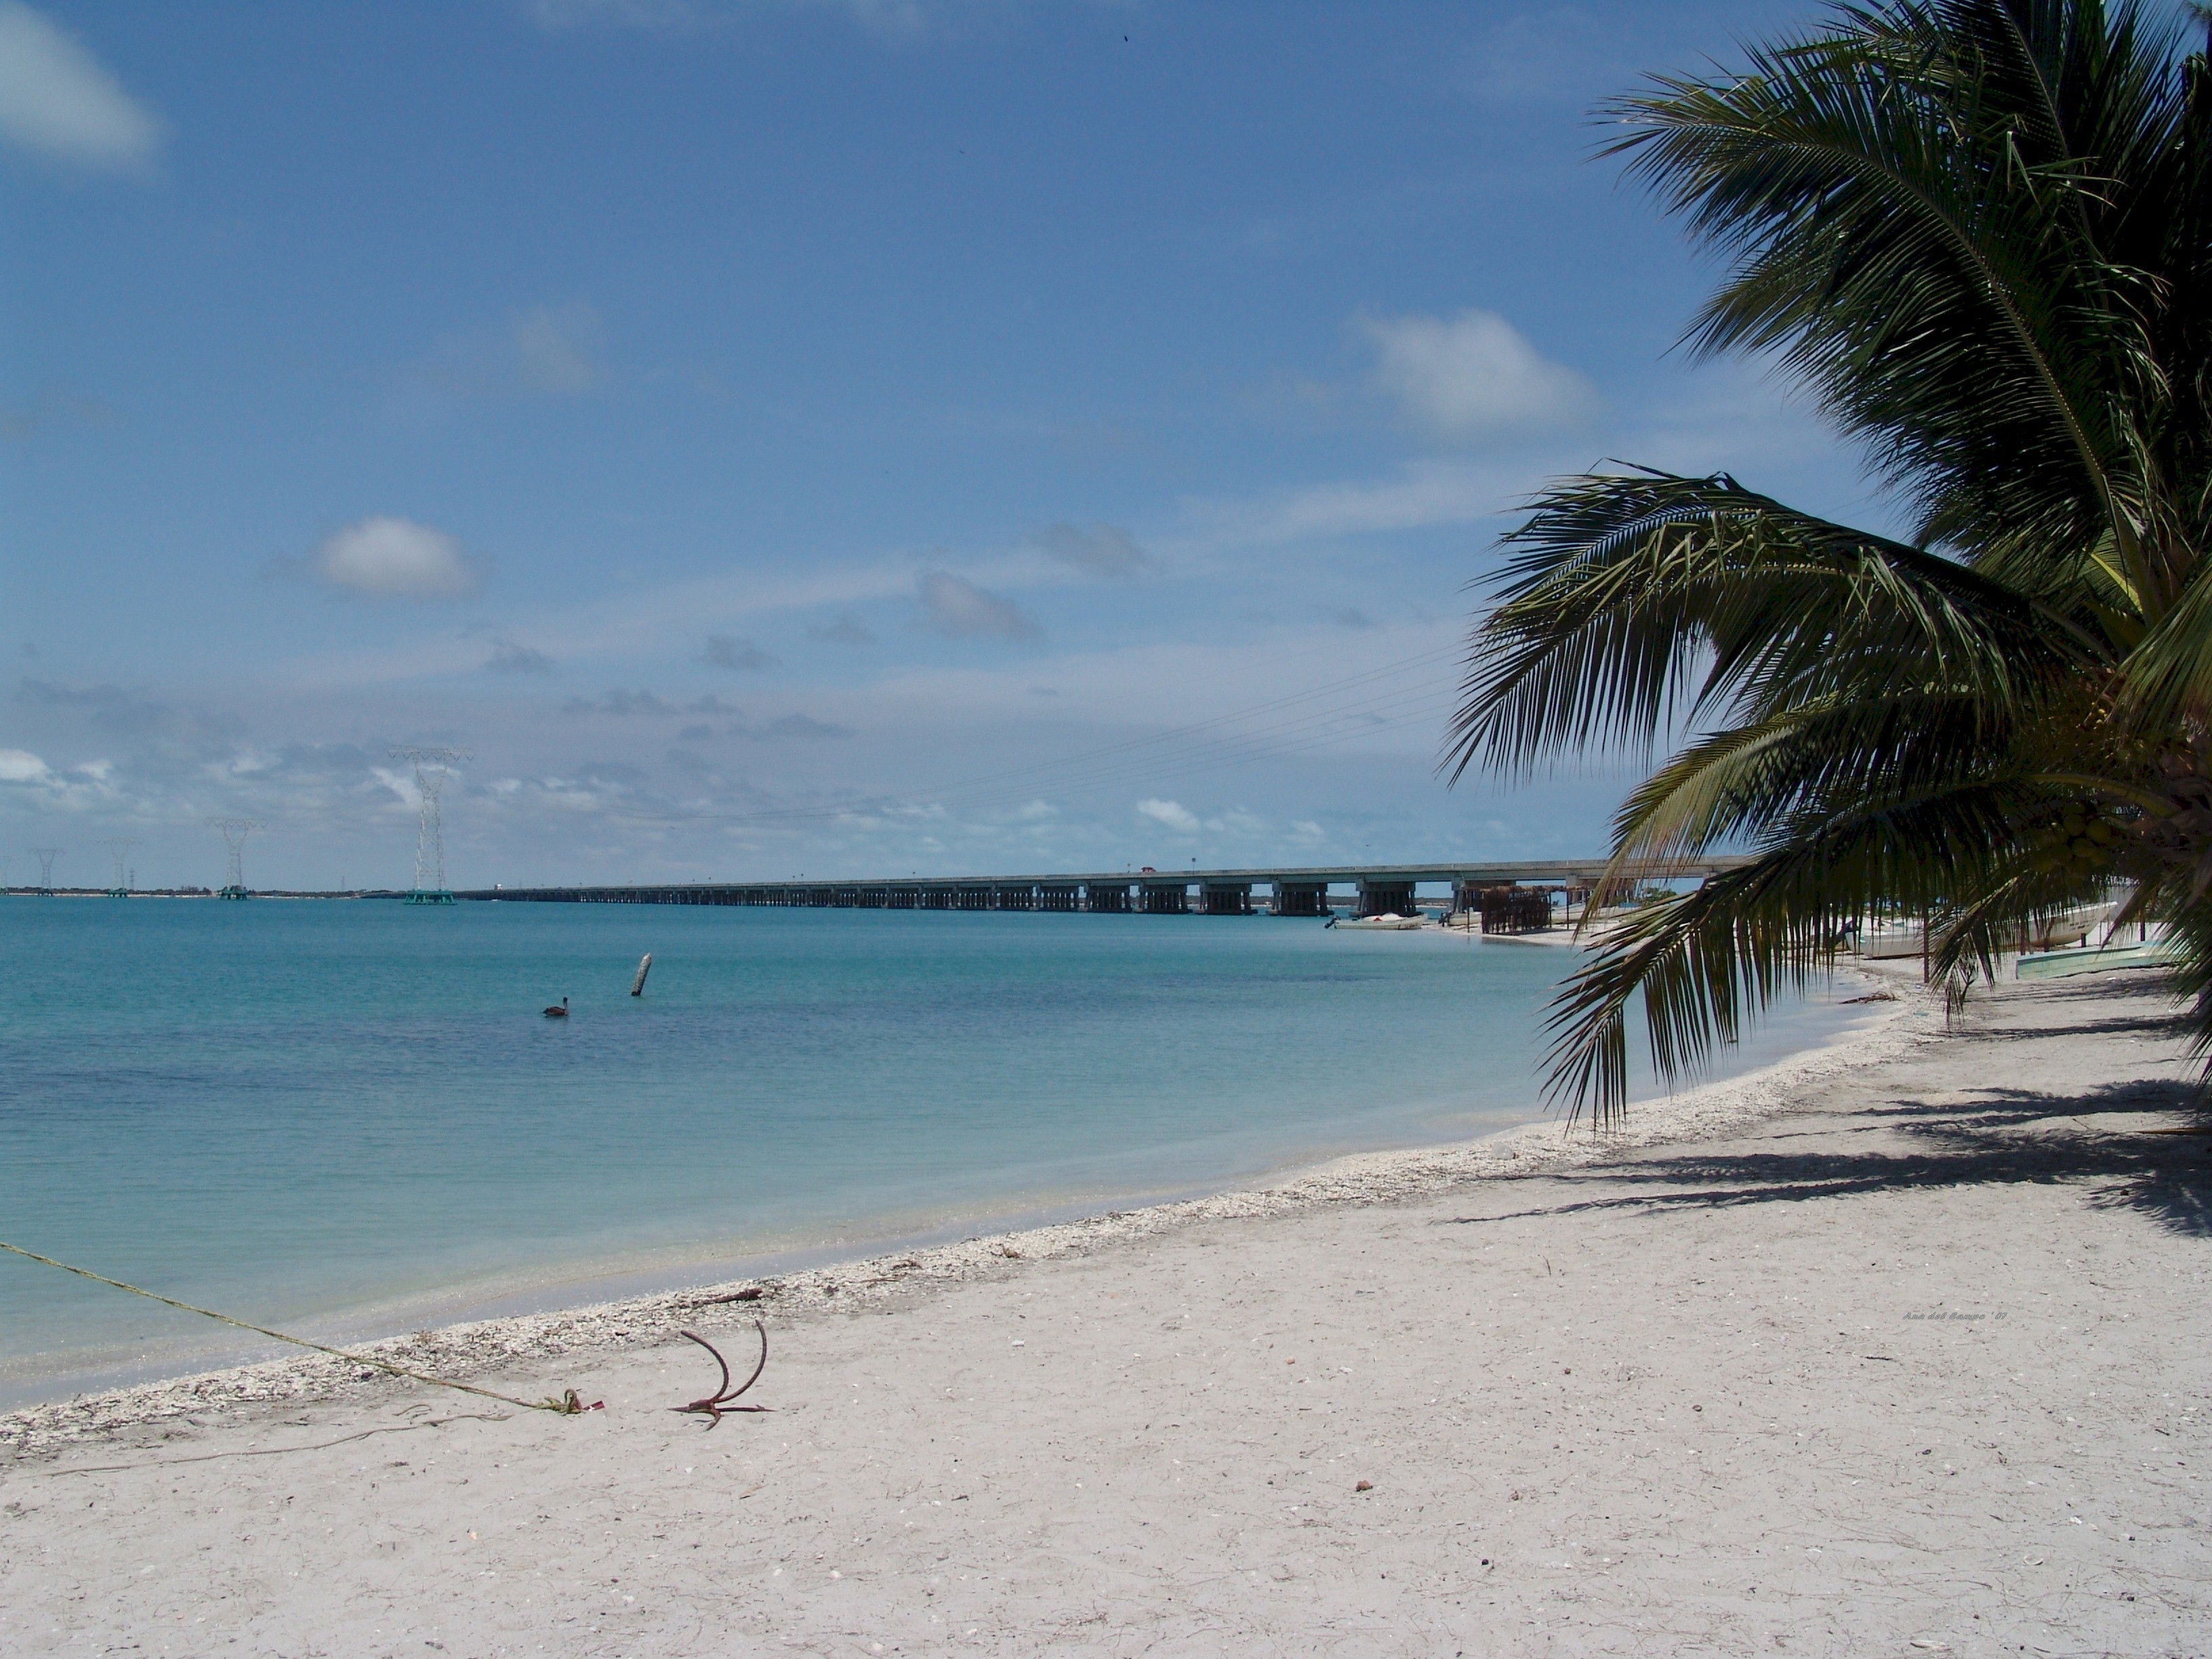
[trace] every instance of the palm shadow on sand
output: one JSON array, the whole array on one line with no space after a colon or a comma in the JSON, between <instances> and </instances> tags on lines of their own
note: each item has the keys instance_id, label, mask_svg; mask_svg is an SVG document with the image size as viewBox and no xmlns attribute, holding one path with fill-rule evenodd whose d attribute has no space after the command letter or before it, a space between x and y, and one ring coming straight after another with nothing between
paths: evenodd
<instances>
[{"instance_id":1,"label":"palm shadow on sand","mask_svg":"<svg viewBox=\"0 0 2212 1659\"><path fill-rule=\"evenodd\" d=\"M1565 1172L1527 1177L1603 1186L1604 1195L1494 1215L1452 1217L1438 1224L1474 1225L1536 1215L1814 1201L1904 1189L2027 1183L2081 1184L2093 1206L2130 1210L2178 1234L2212 1237L2212 1118L2203 1111L2199 1085L2183 1079L2131 1079L2092 1091L2051 1093L2014 1088L1988 1088L1969 1101L1929 1102L1899 1097L1869 1110L1783 1127L1765 1143L1881 1134L1890 1146L1857 1151L1755 1151L1632 1154ZM2131 1032L2161 1042L2179 1034L2175 1022L2163 1012L2061 1025L2014 1025L2001 1020L1982 1029L1988 1037L2034 1039Z\"/></svg>"}]
</instances>

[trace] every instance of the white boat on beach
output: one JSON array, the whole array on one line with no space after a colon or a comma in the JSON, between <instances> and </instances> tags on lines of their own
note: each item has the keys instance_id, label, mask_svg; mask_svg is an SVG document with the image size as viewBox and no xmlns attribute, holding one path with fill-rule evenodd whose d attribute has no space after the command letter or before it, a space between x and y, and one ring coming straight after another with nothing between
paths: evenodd
<instances>
[{"instance_id":1,"label":"white boat on beach","mask_svg":"<svg viewBox=\"0 0 2212 1659\"><path fill-rule=\"evenodd\" d=\"M2016 931L2007 941L2008 948L2038 952L2082 944L2093 932L2109 924L2120 908L2115 901L2075 909L2047 921L2029 930ZM1855 938L1852 953L1870 960L1900 959L1921 956L1926 948L1923 929L1917 924L1863 927Z\"/></svg>"},{"instance_id":2,"label":"white boat on beach","mask_svg":"<svg viewBox=\"0 0 2212 1659\"><path fill-rule=\"evenodd\" d=\"M1391 912L1382 915L1356 918L1350 917L1335 919L1327 925L1340 929L1371 931L1413 931L1420 929L1427 924L1420 915L1407 916Z\"/></svg>"},{"instance_id":3,"label":"white boat on beach","mask_svg":"<svg viewBox=\"0 0 2212 1659\"><path fill-rule=\"evenodd\" d=\"M2024 954L2015 962L2015 978L2023 981L2037 981L2077 976L2082 975L2120 969L2171 967L2179 961L2179 951L2172 942L2162 938L2106 945L2100 948L2063 949Z\"/></svg>"}]
</instances>

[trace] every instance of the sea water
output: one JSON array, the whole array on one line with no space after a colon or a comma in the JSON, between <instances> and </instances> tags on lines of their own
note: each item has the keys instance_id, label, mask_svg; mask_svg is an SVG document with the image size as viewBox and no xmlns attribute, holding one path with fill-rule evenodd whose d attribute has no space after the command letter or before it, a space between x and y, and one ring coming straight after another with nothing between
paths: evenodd
<instances>
[{"instance_id":1,"label":"sea water","mask_svg":"<svg viewBox=\"0 0 2212 1659\"><path fill-rule=\"evenodd\" d=\"M1539 1117L1542 1008L1573 952L1444 933L1350 933L1291 919L928 913L471 902L441 909L380 902L114 900L0 897L0 1239L255 1322L352 1340L453 1318L547 1306L1211 1188L1337 1152L1464 1139ZM0 1254L0 1405L272 1352L234 1330ZM1738 1067L1833 1033L1845 1016L1826 998L1784 1011ZM641 955L655 957L644 996L628 994Z\"/></svg>"}]
</instances>

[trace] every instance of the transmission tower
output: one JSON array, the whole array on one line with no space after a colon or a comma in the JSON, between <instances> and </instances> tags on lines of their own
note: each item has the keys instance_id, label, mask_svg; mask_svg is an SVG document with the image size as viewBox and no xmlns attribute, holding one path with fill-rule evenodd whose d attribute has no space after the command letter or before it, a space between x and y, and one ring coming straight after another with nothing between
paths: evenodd
<instances>
[{"instance_id":1,"label":"transmission tower","mask_svg":"<svg viewBox=\"0 0 2212 1659\"><path fill-rule=\"evenodd\" d=\"M38 893L45 896L52 896L52 867L62 849L48 848L31 849L40 864L40 875Z\"/></svg>"},{"instance_id":2,"label":"transmission tower","mask_svg":"<svg viewBox=\"0 0 2212 1659\"><path fill-rule=\"evenodd\" d=\"M449 905L456 902L446 880L440 797L452 766L467 757L464 752L447 749L407 746L392 750L392 757L411 763L418 794L418 840L413 885L404 902L409 904Z\"/></svg>"},{"instance_id":3,"label":"transmission tower","mask_svg":"<svg viewBox=\"0 0 2212 1659\"><path fill-rule=\"evenodd\" d=\"M208 820L209 824L222 832L228 852L227 882L216 896L227 900L244 900L249 896L242 881L242 851L248 833L265 826L256 821L237 818Z\"/></svg>"},{"instance_id":4,"label":"transmission tower","mask_svg":"<svg viewBox=\"0 0 2212 1659\"><path fill-rule=\"evenodd\" d=\"M128 897L131 883L125 864L130 849L139 843L136 839L118 838L106 841L105 844L111 854L113 865L114 882L108 893L111 897Z\"/></svg>"}]
</instances>

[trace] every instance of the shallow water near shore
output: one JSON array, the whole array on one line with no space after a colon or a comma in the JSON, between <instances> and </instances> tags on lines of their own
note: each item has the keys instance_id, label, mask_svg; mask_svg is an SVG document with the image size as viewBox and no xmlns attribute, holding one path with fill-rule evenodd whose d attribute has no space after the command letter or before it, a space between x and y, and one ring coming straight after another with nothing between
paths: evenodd
<instances>
[{"instance_id":1,"label":"shallow water near shore","mask_svg":"<svg viewBox=\"0 0 2212 1659\"><path fill-rule=\"evenodd\" d=\"M1542 1007L1570 952L1444 934L1349 934L1291 920L489 904L423 910L382 902L170 902L0 899L0 1238L253 1322L349 1340L469 1316L975 1230L985 1224L1196 1192L1335 1152L1469 1138L1541 1116L1534 1078ZM0 1406L267 1353L256 1340L17 1258L0 1256ZM1728 1064L1739 1071L1840 1031L1854 1012L1820 997L1784 1012ZM627 994L638 957L656 957L645 997ZM574 1012L564 1023L538 1012L566 994Z\"/></svg>"}]
</instances>

